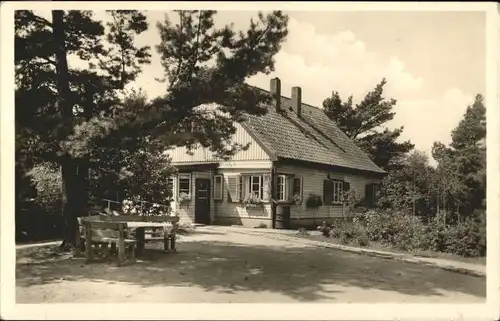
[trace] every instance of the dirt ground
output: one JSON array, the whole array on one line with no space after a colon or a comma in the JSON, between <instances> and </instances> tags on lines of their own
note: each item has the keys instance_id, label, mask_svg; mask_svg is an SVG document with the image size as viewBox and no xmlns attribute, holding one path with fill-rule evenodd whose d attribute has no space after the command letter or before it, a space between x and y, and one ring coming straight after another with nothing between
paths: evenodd
<instances>
[{"instance_id":1,"label":"dirt ground","mask_svg":"<svg viewBox=\"0 0 500 321\"><path fill-rule=\"evenodd\" d=\"M85 264L83 259L51 255L51 247L26 247L17 250L16 279L16 303L120 303L124 302L153 303L283 303L298 302L415 303L483 303L486 297L486 279L447 271L433 267L350 253L303 244L299 241L288 241L241 233L234 229L219 227L198 227L193 235L181 236L177 245L178 253L161 253L161 244L148 244L146 254L134 265L119 267L112 263L101 263Z\"/></svg>"}]
</instances>

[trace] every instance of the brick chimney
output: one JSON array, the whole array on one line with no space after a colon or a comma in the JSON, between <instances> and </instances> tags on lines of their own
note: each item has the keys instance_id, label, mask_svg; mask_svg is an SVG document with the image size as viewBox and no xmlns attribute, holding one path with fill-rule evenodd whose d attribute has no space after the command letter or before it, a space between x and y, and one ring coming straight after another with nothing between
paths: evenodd
<instances>
[{"instance_id":1,"label":"brick chimney","mask_svg":"<svg viewBox=\"0 0 500 321\"><path fill-rule=\"evenodd\" d=\"M270 92L273 98L275 105L276 110L278 113L281 109L281 83L280 79L276 77L276 78L271 79L270 84Z\"/></svg>"},{"instance_id":2,"label":"brick chimney","mask_svg":"<svg viewBox=\"0 0 500 321\"><path fill-rule=\"evenodd\" d=\"M298 117L302 116L301 115L302 97L301 92L301 88L299 87L292 87L291 98L291 102L293 111L295 112Z\"/></svg>"}]
</instances>

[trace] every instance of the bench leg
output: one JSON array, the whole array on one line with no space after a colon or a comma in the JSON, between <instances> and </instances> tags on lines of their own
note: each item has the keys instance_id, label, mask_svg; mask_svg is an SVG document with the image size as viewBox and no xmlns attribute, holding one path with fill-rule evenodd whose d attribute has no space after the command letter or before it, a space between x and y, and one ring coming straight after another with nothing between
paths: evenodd
<instances>
[{"instance_id":1,"label":"bench leg","mask_svg":"<svg viewBox=\"0 0 500 321\"><path fill-rule=\"evenodd\" d=\"M129 255L131 262L135 263L136 261L135 253L136 245L137 244L131 244L128 249Z\"/></svg>"},{"instance_id":2,"label":"bench leg","mask_svg":"<svg viewBox=\"0 0 500 321\"><path fill-rule=\"evenodd\" d=\"M164 251L169 251L170 249L169 238L170 238L169 234L166 234L165 232L163 241L164 245Z\"/></svg>"},{"instance_id":3,"label":"bench leg","mask_svg":"<svg viewBox=\"0 0 500 321\"><path fill-rule=\"evenodd\" d=\"M104 243L106 244L103 244L104 247L103 251L103 255L105 259L109 259L109 243Z\"/></svg>"},{"instance_id":4,"label":"bench leg","mask_svg":"<svg viewBox=\"0 0 500 321\"><path fill-rule=\"evenodd\" d=\"M136 255L139 256L141 255L145 247L145 229L141 227L136 229L136 238L137 242L136 247Z\"/></svg>"},{"instance_id":5,"label":"bench leg","mask_svg":"<svg viewBox=\"0 0 500 321\"><path fill-rule=\"evenodd\" d=\"M86 231L85 250L85 261L86 263L90 263L92 261L93 251L92 245L92 241L90 233Z\"/></svg>"},{"instance_id":6,"label":"bench leg","mask_svg":"<svg viewBox=\"0 0 500 321\"><path fill-rule=\"evenodd\" d=\"M172 234L169 236L170 242L170 250L173 252L177 252L176 247L176 234Z\"/></svg>"},{"instance_id":7,"label":"bench leg","mask_svg":"<svg viewBox=\"0 0 500 321\"><path fill-rule=\"evenodd\" d=\"M125 248L124 239L122 238L120 238L118 243L118 264L120 267L123 263L125 258Z\"/></svg>"}]
</instances>

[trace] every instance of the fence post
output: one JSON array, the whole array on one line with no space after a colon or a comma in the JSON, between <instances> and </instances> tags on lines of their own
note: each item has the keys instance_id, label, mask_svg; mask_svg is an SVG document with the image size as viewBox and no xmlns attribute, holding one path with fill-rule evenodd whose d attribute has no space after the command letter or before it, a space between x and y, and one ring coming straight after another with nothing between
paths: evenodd
<instances>
[{"instance_id":1,"label":"fence post","mask_svg":"<svg viewBox=\"0 0 500 321\"><path fill-rule=\"evenodd\" d=\"M108 206L108 214L112 213L111 212L110 206L110 202L111 201L107 200Z\"/></svg>"}]
</instances>

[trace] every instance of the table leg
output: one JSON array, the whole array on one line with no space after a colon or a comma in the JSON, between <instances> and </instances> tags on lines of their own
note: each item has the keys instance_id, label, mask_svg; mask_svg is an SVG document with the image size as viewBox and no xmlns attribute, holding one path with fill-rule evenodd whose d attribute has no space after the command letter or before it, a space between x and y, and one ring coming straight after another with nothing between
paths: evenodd
<instances>
[{"instance_id":1,"label":"table leg","mask_svg":"<svg viewBox=\"0 0 500 321\"><path fill-rule=\"evenodd\" d=\"M92 248L92 235L91 230L89 226L86 226L84 231L85 235L85 249L86 263L90 263L92 260L93 251Z\"/></svg>"},{"instance_id":2,"label":"table leg","mask_svg":"<svg viewBox=\"0 0 500 321\"><path fill-rule=\"evenodd\" d=\"M144 227L140 227L136 229L137 250L136 256L140 256L142 253L145 247L145 229Z\"/></svg>"},{"instance_id":3,"label":"table leg","mask_svg":"<svg viewBox=\"0 0 500 321\"><path fill-rule=\"evenodd\" d=\"M118 250L118 265L120 266L124 263L125 257L125 232L122 226L120 226L119 231Z\"/></svg>"},{"instance_id":4,"label":"table leg","mask_svg":"<svg viewBox=\"0 0 500 321\"><path fill-rule=\"evenodd\" d=\"M169 232L168 234L165 230L164 235L164 241L163 239L164 245L164 251L168 251L170 246L169 241Z\"/></svg>"}]
</instances>

